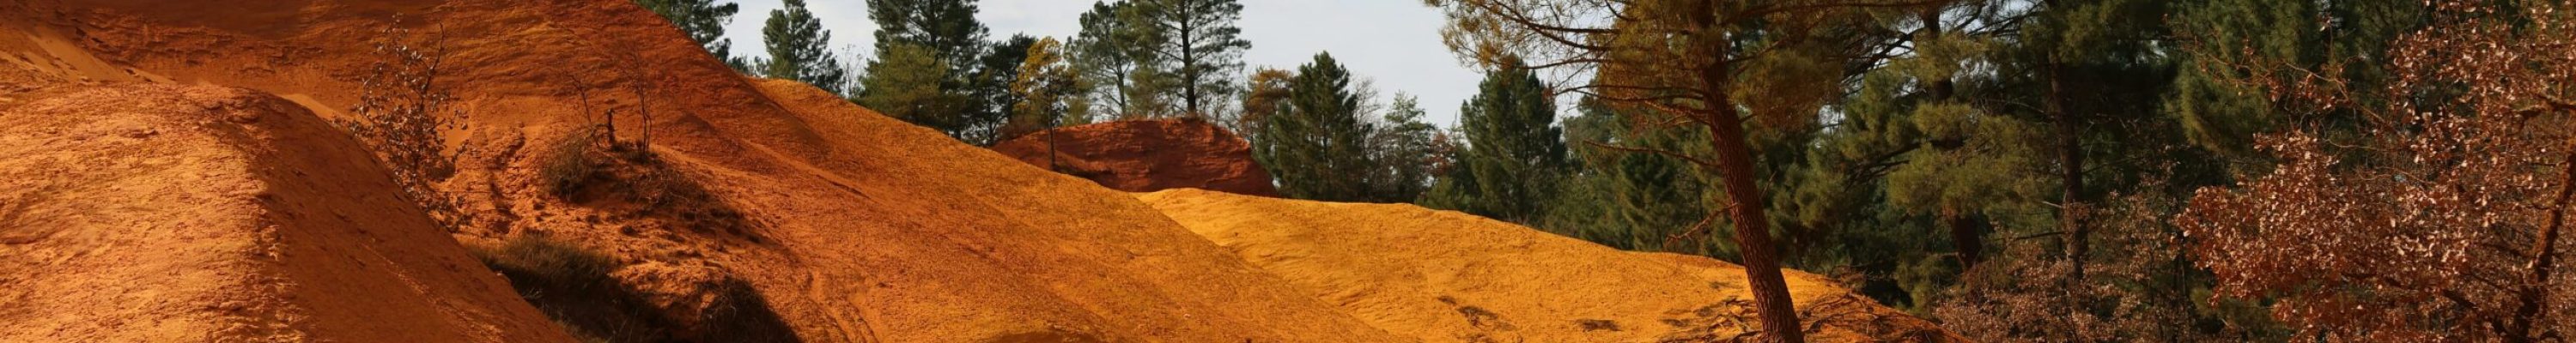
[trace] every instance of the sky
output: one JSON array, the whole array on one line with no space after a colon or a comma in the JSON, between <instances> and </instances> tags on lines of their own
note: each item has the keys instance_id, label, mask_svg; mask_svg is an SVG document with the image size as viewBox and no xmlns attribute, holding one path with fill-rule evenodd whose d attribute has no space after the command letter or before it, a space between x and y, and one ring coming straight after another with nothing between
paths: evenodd
<instances>
[{"instance_id":1,"label":"sky","mask_svg":"<svg viewBox=\"0 0 2576 343\"><path fill-rule=\"evenodd\" d=\"M1430 122L1445 128L1455 126L1459 104L1475 93L1482 73L1464 64L1441 43L1439 31L1446 21L1442 14L1416 0L1241 0L1244 8L1239 25L1243 38L1254 45L1244 55L1247 77L1251 68L1268 67L1291 70L1312 60L1317 52L1329 52L1356 75L1374 82L1385 98L1399 92L1418 96ZM989 29L989 39L1002 39L1016 33L1067 40L1079 31L1078 16L1092 6L1093 0L982 0L978 17ZM866 16L865 0L808 0L808 6L832 33L833 49L850 48L870 56L875 26ZM734 0L742 9L725 28L737 54L764 56L759 29L771 11L783 6L779 0Z\"/></svg>"}]
</instances>

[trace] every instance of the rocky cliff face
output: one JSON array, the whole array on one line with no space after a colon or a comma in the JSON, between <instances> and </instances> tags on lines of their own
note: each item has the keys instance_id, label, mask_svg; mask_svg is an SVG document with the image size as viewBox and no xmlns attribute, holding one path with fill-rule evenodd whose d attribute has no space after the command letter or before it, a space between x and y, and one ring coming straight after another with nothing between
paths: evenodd
<instances>
[{"instance_id":1,"label":"rocky cliff face","mask_svg":"<svg viewBox=\"0 0 2576 343\"><path fill-rule=\"evenodd\" d=\"M1196 188L1240 194L1277 197L1277 191L1268 172L1253 160L1248 143L1236 134L1203 120L1177 119L1157 119L1111 122L1069 127L1026 135L997 144L992 149L1024 162L1093 181L1111 189L1134 192L1148 192L1179 188Z\"/></svg>"}]
</instances>

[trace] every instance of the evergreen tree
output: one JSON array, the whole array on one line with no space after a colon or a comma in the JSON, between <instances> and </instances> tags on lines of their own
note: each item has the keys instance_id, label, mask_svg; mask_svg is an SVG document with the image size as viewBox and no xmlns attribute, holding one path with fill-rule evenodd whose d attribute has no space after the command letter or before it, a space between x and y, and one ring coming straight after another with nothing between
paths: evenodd
<instances>
[{"instance_id":1,"label":"evergreen tree","mask_svg":"<svg viewBox=\"0 0 2576 343\"><path fill-rule=\"evenodd\" d=\"M2047 169L2045 125L2035 123L2026 98L1991 98L2018 94L1998 91L1996 75L1964 66L1993 65L2005 35L2018 33L2030 12L1964 1L1961 5L1920 8L1882 26L1906 31L1888 38L1912 48L1912 54L1891 57L1884 65L1869 70L1856 82L1858 91L1841 103L1832 124L1836 129L1820 133L1796 170L1782 200L1786 222L1809 228L1817 240L1828 240L1808 257L1818 260L1834 260L1872 276L1861 284L1863 292L1895 306L1926 306L1956 282L1959 273L1989 257L1984 244L1996 221L2015 227L2050 227L2048 218L2023 215L2048 211L2042 200L2052 175L2034 171Z\"/></svg>"},{"instance_id":2,"label":"evergreen tree","mask_svg":"<svg viewBox=\"0 0 2576 343\"><path fill-rule=\"evenodd\" d=\"M640 5L656 13L672 23L714 56L741 72L750 73L748 61L742 58L733 56L730 51L731 41L724 37L724 27L739 10L739 5L734 3L717 4L715 0L634 0Z\"/></svg>"},{"instance_id":3,"label":"evergreen tree","mask_svg":"<svg viewBox=\"0 0 2576 343\"><path fill-rule=\"evenodd\" d=\"M1258 144L1265 141L1258 136L1265 132L1262 123L1286 110L1286 101L1292 93L1291 82L1295 76L1291 71L1269 68L1261 68L1252 74L1247 83L1247 90L1242 96L1242 114L1229 122L1221 122L1256 144L1254 149L1263 149Z\"/></svg>"},{"instance_id":4,"label":"evergreen tree","mask_svg":"<svg viewBox=\"0 0 2576 343\"><path fill-rule=\"evenodd\" d=\"M1093 86L1091 95L1103 110L1111 113L1109 117L1121 119L1167 117L1175 114L1166 93L1174 87L1157 54L1153 49L1162 31L1152 23L1139 5L1125 1L1113 2L1096 2L1093 8L1080 16L1081 31L1070 43L1068 58Z\"/></svg>"},{"instance_id":5,"label":"evergreen tree","mask_svg":"<svg viewBox=\"0 0 2576 343\"><path fill-rule=\"evenodd\" d=\"M1033 38L1022 36L999 43L984 42L988 29L974 17L979 10L975 0L868 0L869 17L879 26L875 33L878 63L870 63L863 85L892 85L907 93L936 92L943 95L918 100L943 102L935 104L887 104L908 107L909 115L902 117L915 124L935 128L968 144L987 145L996 142L1014 101L1009 88ZM927 71L889 69L931 66L923 63L883 63L908 46L925 52L942 67L937 77L924 84L901 84L876 78L916 78ZM860 98L915 98L910 95L886 95L863 93Z\"/></svg>"},{"instance_id":6,"label":"evergreen tree","mask_svg":"<svg viewBox=\"0 0 2576 343\"><path fill-rule=\"evenodd\" d=\"M865 93L855 102L891 117L946 132L960 132L965 125L956 114L970 102L965 94L946 91L940 86L951 68L931 50L918 45L896 44L880 54L885 56L869 64L870 76L864 80Z\"/></svg>"},{"instance_id":7,"label":"evergreen tree","mask_svg":"<svg viewBox=\"0 0 2576 343\"><path fill-rule=\"evenodd\" d=\"M2174 91L2164 100L2171 103L2168 114L2176 117L2193 144L2245 160L2259 160L2252 139L2256 134L2275 131L2287 118L2305 116L2331 118L2320 122L2337 128L2319 133L2332 137L2349 136L2360 115L2355 108L2392 101L2378 94L2362 94L2353 99L2356 103L2331 105L2280 103L2258 86L2332 80L2340 89L2377 89L2393 78L2385 65L2376 63L2398 37L2424 25L2430 9L2418 1L2329 1L2194 0L2172 3L2169 18L2182 41L2205 48L2200 52L2175 56L2187 67L2179 68ZM2244 68L2265 65L2293 66L2297 68ZM2238 169L2264 169L2262 165L2240 165Z\"/></svg>"},{"instance_id":8,"label":"evergreen tree","mask_svg":"<svg viewBox=\"0 0 2576 343\"><path fill-rule=\"evenodd\" d=\"M849 81L847 71L828 47L831 34L807 8L804 0L784 0L785 8L772 11L763 28L764 39L769 57L764 64L764 75L768 77L801 81L837 93L845 92L845 86ZM840 94L846 97L852 94Z\"/></svg>"},{"instance_id":9,"label":"evergreen tree","mask_svg":"<svg viewBox=\"0 0 2576 343\"><path fill-rule=\"evenodd\" d=\"M1014 35L1008 39L993 43L979 59L973 75L965 90L974 101L963 115L968 123L962 139L972 144L987 145L997 143L1002 139L1000 129L1014 114L1013 106L1021 101L1020 95L1012 91L1012 85L1020 79L1021 66L1029 60L1031 49L1039 39L1025 35Z\"/></svg>"},{"instance_id":10,"label":"evergreen tree","mask_svg":"<svg viewBox=\"0 0 2576 343\"><path fill-rule=\"evenodd\" d=\"M1808 227L1828 243L1810 255L1839 261L1870 277L1856 287L1885 303L1939 313L1961 333L1987 340L2093 341L2214 339L2226 331L2192 289L2209 281L2178 254L2163 254L2179 241L2179 229L2153 219L2174 209L2160 200L2187 196L2187 186L2219 182L2221 164L2206 150L2192 149L2162 96L2173 93L2177 66L2167 19L2172 1L2044 1L2024 6L1977 2L1922 8L1881 26L1906 33L1889 37L1911 50L1865 72L1856 91L1836 108L1832 130L1822 132L1795 173L1786 199L1792 224ZM2159 253L2095 254L2096 248L2157 249ZM2114 301L2130 303L2122 307L2083 306Z\"/></svg>"},{"instance_id":11,"label":"evergreen tree","mask_svg":"<svg viewBox=\"0 0 2576 343\"><path fill-rule=\"evenodd\" d=\"M1291 93L1284 110L1263 123L1263 148L1255 150L1255 158L1277 178L1282 194L1293 198L1328 201L1365 201L1369 190L1365 180L1374 167L1368 163L1368 143L1370 127L1359 116L1361 98L1353 91L1349 72L1327 53L1317 55L1311 63L1302 66L1291 82Z\"/></svg>"},{"instance_id":12,"label":"evergreen tree","mask_svg":"<svg viewBox=\"0 0 2576 343\"><path fill-rule=\"evenodd\" d=\"M1555 186L1568 163L1562 129L1554 125L1556 110L1549 92L1533 71L1516 62L1506 67L1490 71L1480 86L1481 92L1461 105L1461 125L1469 145L1460 162L1461 170L1473 171L1458 176L1475 178L1431 196L1447 198L1439 203L1465 212L1512 222L1533 224L1544 215L1544 206L1552 199Z\"/></svg>"},{"instance_id":13,"label":"evergreen tree","mask_svg":"<svg viewBox=\"0 0 2576 343\"><path fill-rule=\"evenodd\" d=\"M1017 68L1016 78L1010 88L1017 102L1012 105L1013 114L1002 135L1005 140L1018 136L1051 128L1088 122L1085 113L1089 104L1079 95L1082 85L1079 78L1064 61L1062 42L1053 38L1043 38L1031 44L1026 53L1028 57Z\"/></svg>"},{"instance_id":14,"label":"evergreen tree","mask_svg":"<svg viewBox=\"0 0 2576 343\"><path fill-rule=\"evenodd\" d=\"M874 34L876 51L890 51L897 45L911 44L928 49L944 64L961 68L980 65L978 61L986 51L987 44L984 40L988 30L975 16L979 10L976 0L867 0L869 18L879 26ZM961 82L971 75L972 70L956 71L952 77Z\"/></svg>"},{"instance_id":15,"label":"evergreen tree","mask_svg":"<svg viewBox=\"0 0 2576 343\"><path fill-rule=\"evenodd\" d=\"M1178 102L1180 114L1205 117L1218 114L1219 99L1229 99L1240 89L1234 75L1243 67L1242 54L1251 47L1251 43L1240 38L1240 29L1235 26L1243 7L1237 0L1134 0L1146 26L1154 28L1153 39L1147 42L1159 62L1165 62L1159 69L1170 73L1176 82L1173 96Z\"/></svg>"},{"instance_id":16,"label":"evergreen tree","mask_svg":"<svg viewBox=\"0 0 2576 343\"><path fill-rule=\"evenodd\" d=\"M1418 104L1417 97L1398 93L1384 115L1382 126L1372 132L1370 153L1376 170L1368 175L1371 179L1365 181L1372 186L1366 200L1372 202L1395 203L1412 202L1422 197L1429 188L1433 168L1444 163L1443 156L1435 153L1439 129L1423 120L1427 113Z\"/></svg>"},{"instance_id":17,"label":"evergreen tree","mask_svg":"<svg viewBox=\"0 0 2576 343\"><path fill-rule=\"evenodd\" d=\"M1777 1L1747 2L1700 0L1593 1L1583 0L1432 0L1425 3L1443 8L1450 20L1444 39L1456 53L1490 67L1510 66L1520 57L1533 57L1529 65L1597 70L1591 84L1572 88L1624 106L1650 109L1629 128L1641 135L1660 131L1705 132L1706 149L1676 150L1621 146L1620 151L1663 155L1688 161L1696 173L1714 180L1723 196L1704 206L1725 209L1725 218L1708 217L1682 236L1690 240L1721 228L1734 236L1765 339L1783 342L1803 342L1804 334L1780 271L1784 253L1772 229L1798 229L1775 226L1769 180L1776 180L1778 158L1797 158L1798 138L1813 134L1820 108L1842 94L1854 66L1868 66L1889 47L1866 25L1887 12L1920 5L1891 1Z\"/></svg>"},{"instance_id":18,"label":"evergreen tree","mask_svg":"<svg viewBox=\"0 0 2576 343\"><path fill-rule=\"evenodd\" d=\"M1046 38L1032 43L1026 51L1027 58L1017 69L1016 78L1011 86L1011 92L1018 101L1012 106L1013 114L1003 131L1002 140L1033 133L1042 134L1049 151L1049 170L1056 170L1060 168L1054 160L1057 141L1053 134L1040 132L1071 123L1082 122L1086 119L1067 118L1080 115L1087 110L1087 104L1079 94L1081 85L1078 77L1063 60L1063 50L1060 42L1053 38Z\"/></svg>"},{"instance_id":19,"label":"evergreen tree","mask_svg":"<svg viewBox=\"0 0 2576 343\"><path fill-rule=\"evenodd\" d=\"M1729 241L1677 241L1668 239L1693 228L1695 223L1709 215L1707 207L1699 206L1711 187L1692 172L1687 161L1661 155L1632 153L1604 148L1610 146L1671 150L1705 149L1698 145L1706 139L1693 133L1669 131L1640 135L1627 127L1632 119L1646 115L1621 112L1642 110L1612 106L1588 96L1578 105L1581 115L1568 119L1564 125L1565 141L1579 143L1567 147L1576 165L1558 186L1564 188L1549 203L1545 218L1535 225L1545 230L1625 250L1656 251L1731 258L1736 250ZM1426 197L1426 207L1461 208L1456 199L1472 198L1477 178L1472 168L1456 168L1435 187L1434 193L1462 194L1454 197Z\"/></svg>"}]
</instances>

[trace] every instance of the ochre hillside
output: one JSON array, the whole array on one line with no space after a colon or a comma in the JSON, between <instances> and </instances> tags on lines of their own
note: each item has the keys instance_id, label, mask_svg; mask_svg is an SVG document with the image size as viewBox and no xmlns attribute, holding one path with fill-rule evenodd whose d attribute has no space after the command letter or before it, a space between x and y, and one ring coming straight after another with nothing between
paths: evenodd
<instances>
[{"instance_id":1,"label":"ochre hillside","mask_svg":"<svg viewBox=\"0 0 2576 343\"><path fill-rule=\"evenodd\" d=\"M2 97L40 103L90 84L157 82L235 86L292 100L328 117L342 117L356 99L372 44L395 15L421 36L444 36L452 87L470 115L451 143L465 169L442 185L446 192L475 194L465 206L484 219L452 235L467 245L493 245L512 237L536 232L612 256L624 267L617 274L676 312L689 312L729 279L744 282L805 342L939 342L1167 341L1176 342L1365 342L1402 340L1328 307L1187 231L1126 194L1042 170L854 106L804 84L740 78L654 15L626 1L258 1L243 3L89 0L0 2L0 49L10 82ZM635 114L637 88L648 94L651 122L632 116L618 119L626 140L647 129L660 158L713 195L739 222L635 214L614 203L570 203L547 193L539 174L550 147L587 121L581 107L616 107ZM10 283L119 284L118 293L82 299L13 294L0 298L0 312L16 318L2 325L0 341L112 341L128 332L231 332L153 318L272 315L257 309L162 304L199 288L241 293L246 297L290 297L255 282L164 282L114 270L60 266L12 275L44 274ZM13 219L8 256L37 245L67 254L128 253L181 260L195 257L82 237L154 234L92 231L211 226L183 219L256 214L229 203L168 198L154 203L102 202L101 208L139 204L178 214L96 224ZM316 230L409 230L406 235L441 235L428 227L378 223L422 220L396 212L348 210L307 215L358 221ZM34 173L14 180L111 189L181 189L218 185L178 178L130 178L95 182ZM100 169L162 152L131 149L96 151L97 158L51 158L14 168ZM343 137L241 137L296 150L353 149ZM452 253L439 267L479 276L415 282L470 282L507 295L478 264ZM378 192L272 193L263 201L329 203L343 200L308 196L391 197ZM389 314L340 319L394 326L431 327L438 316ZM88 100L96 109L184 106L156 97L133 97L127 102ZM62 130L9 130L11 142L85 139ZM235 168L277 168L277 173L367 174L235 160ZM288 264L279 273L360 279L360 274ZM74 205L15 192L10 205L40 209ZM56 333L56 321L94 323L113 330ZM382 342L359 330L311 339ZM457 341L531 341L491 334ZM12 218L63 212L8 209ZM407 300L438 304L425 290ZM346 137L315 128L295 134ZM586 105L576 79L593 87Z\"/></svg>"},{"instance_id":2,"label":"ochre hillside","mask_svg":"<svg viewBox=\"0 0 2576 343\"><path fill-rule=\"evenodd\" d=\"M1330 203L1245 196L1196 190L1173 190L1138 195L1177 221L1258 266L1379 327L1428 341L1507 342L1669 342L1731 341L1756 327L1741 266L1702 257L1659 253L1628 252L1471 215L1404 205ZM1829 342L1942 342L1965 340L1808 273L1788 270L1790 289L1813 340Z\"/></svg>"},{"instance_id":3,"label":"ochre hillside","mask_svg":"<svg viewBox=\"0 0 2576 343\"><path fill-rule=\"evenodd\" d=\"M1074 126L1025 135L994 145L993 150L1031 164L1086 178L1113 189L1135 192L1147 192L1178 188L1196 188L1251 195L1278 196L1269 173L1253 160L1249 144L1238 135L1204 120L1186 119L1153 119L1120 121Z\"/></svg>"},{"instance_id":4,"label":"ochre hillside","mask_svg":"<svg viewBox=\"0 0 2576 343\"><path fill-rule=\"evenodd\" d=\"M407 202L396 198L393 182L352 141L292 102L261 93L224 87L125 84L114 86L56 86L43 89L34 100L0 102L0 207L0 294L0 341L157 342L228 341L571 341Z\"/></svg>"},{"instance_id":5,"label":"ochre hillside","mask_svg":"<svg viewBox=\"0 0 2576 343\"><path fill-rule=\"evenodd\" d=\"M1316 298L1314 273L1278 269L1275 260L1245 259L1124 192L1056 173L877 114L805 84L741 77L654 15L625 0L312 0L308 1L0 0L0 234L0 342L187 341L348 341L556 342L576 339L541 314L562 307L530 304L468 251L539 237L607 257L611 276L670 322L678 339L753 341L717 318L766 318L804 342L1392 342L1458 339L1448 327L1386 321L1390 318L1457 318L1459 308L1411 306L1355 312L1347 296ZM420 47L444 47L444 79L466 114L446 143L461 169L436 185L472 219L449 232L401 198L388 172L327 120L349 118L392 22ZM563 143L599 122L613 123L620 141L648 141L653 162L596 163L611 182L557 191ZM1559 325L1496 294L1569 294L1441 292L1531 329ZM1687 286L1725 277L1711 267L1665 279ZM1659 328L1647 317L1610 317L1624 329ZM1329 248L1344 253L1407 252L1355 243ZM1335 276L1401 270L1355 263ZM1654 292L1578 287L1611 298ZM1412 289L1403 275L1388 275L1387 289ZM1493 280L1495 287L1549 287Z\"/></svg>"}]
</instances>

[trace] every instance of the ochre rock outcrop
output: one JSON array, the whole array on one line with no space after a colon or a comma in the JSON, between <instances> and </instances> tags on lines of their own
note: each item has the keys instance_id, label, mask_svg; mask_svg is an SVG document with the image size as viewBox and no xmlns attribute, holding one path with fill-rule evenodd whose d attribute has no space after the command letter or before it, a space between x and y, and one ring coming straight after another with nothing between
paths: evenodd
<instances>
[{"instance_id":1,"label":"ochre rock outcrop","mask_svg":"<svg viewBox=\"0 0 2576 343\"><path fill-rule=\"evenodd\" d=\"M1069 127L1025 135L995 145L992 149L1015 159L1045 168L1052 164L1055 170L1091 180L1112 189L1134 192L1148 192L1179 188L1195 188L1250 195L1278 196L1271 175L1253 160L1248 143L1236 134L1204 120L1186 119L1154 119L1110 122Z\"/></svg>"},{"instance_id":2,"label":"ochre rock outcrop","mask_svg":"<svg viewBox=\"0 0 2576 343\"><path fill-rule=\"evenodd\" d=\"M1410 205L1329 203L1243 196L1194 190L1176 190L1138 195L1190 229L1231 250L1254 265L1286 279L1326 301L1381 328L1427 341L1521 342L1725 342L1757 327L1742 267L1705 257L1624 251L1454 211L1437 211ZM1856 294L1822 277L1789 269L1789 290L1810 330L1811 342L1953 342L1965 339Z\"/></svg>"}]
</instances>

